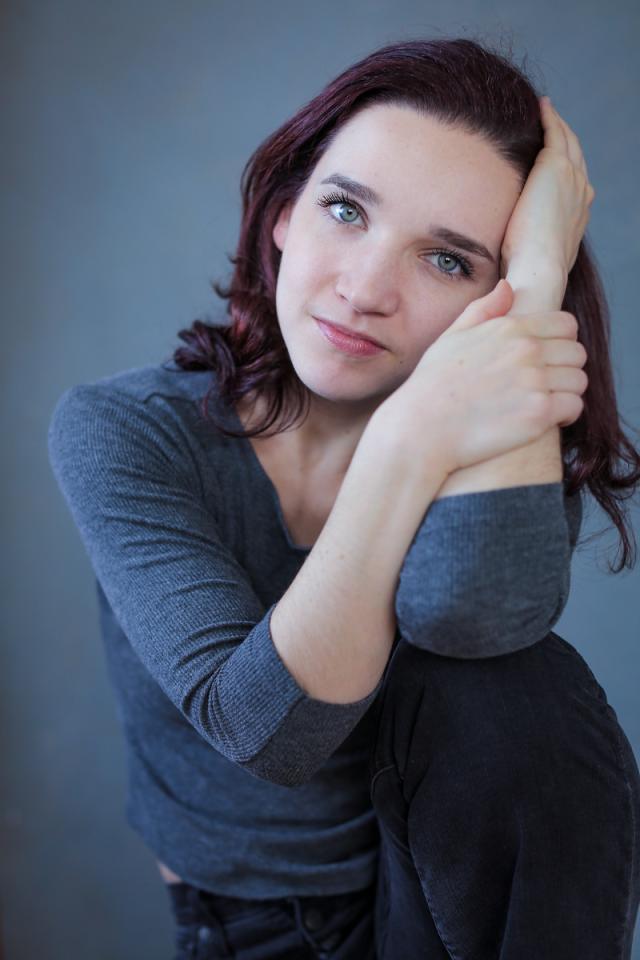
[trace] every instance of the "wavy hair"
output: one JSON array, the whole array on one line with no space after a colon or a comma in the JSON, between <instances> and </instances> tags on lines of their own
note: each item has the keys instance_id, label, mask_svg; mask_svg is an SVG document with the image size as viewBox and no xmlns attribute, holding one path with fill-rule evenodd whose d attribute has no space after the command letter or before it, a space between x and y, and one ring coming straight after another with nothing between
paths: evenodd
<instances>
[{"instance_id":1,"label":"wavy hair","mask_svg":"<svg viewBox=\"0 0 640 960\"><path fill-rule=\"evenodd\" d=\"M309 413L309 392L294 370L279 327L276 310L276 285L281 254L271 236L281 207L298 198L322 155L345 122L371 103L407 105L486 139L515 169L525 181L545 140L539 112L538 93L526 73L512 62L512 58L469 38L402 40L377 49L342 72L271 135L249 157L241 177L242 213L240 233L235 256L228 256L234 268L229 286L211 283L216 294L226 300L230 324L217 326L198 319L177 334L186 345L176 347L172 358L181 370L215 370L210 389L202 399L203 412L226 436L247 438L285 429ZM615 573L635 564L635 538L621 503L633 495L640 480L640 453L624 433L616 399L610 352L610 321L608 305L594 255L585 235L568 278L562 309L576 316L579 327L578 338L586 348L588 385L583 397L584 409L575 423L560 429L565 489L570 496L586 486L616 526L622 543L622 556L617 566L608 568ZM223 408L249 394L262 394L266 398L264 418L250 430L237 431L210 410L209 399L215 394Z\"/></svg>"}]
</instances>

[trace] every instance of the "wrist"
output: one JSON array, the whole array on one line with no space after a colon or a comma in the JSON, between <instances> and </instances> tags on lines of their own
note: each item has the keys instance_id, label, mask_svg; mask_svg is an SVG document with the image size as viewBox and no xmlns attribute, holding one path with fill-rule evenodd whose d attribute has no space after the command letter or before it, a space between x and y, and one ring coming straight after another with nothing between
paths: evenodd
<instances>
[{"instance_id":1,"label":"wrist","mask_svg":"<svg viewBox=\"0 0 640 960\"><path fill-rule=\"evenodd\" d=\"M509 313L513 315L535 312L558 311L562 309L568 277L567 272L556 264L541 259L520 255L509 262L505 277L514 291L514 301Z\"/></svg>"},{"instance_id":2,"label":"wrist","mask_svg":"<svg viewBox=\"0 0 640 960\"><path fill-rule=\"evenodd\" d=\"M418 463L423 465L430 481L438 480L441 485L450 473L458 469L458 464L454 462L450 445L447 441L447 432L442 425L446 423L446 415L438 415L437 404L433 404L426 410L427 403L425 396L415 397L408 384L404 384L379 405L370 419L365 430L369 442L379 447L385 447L396 463L401 463L404 458L414 465Z\"/></svg>"}]
</instances>

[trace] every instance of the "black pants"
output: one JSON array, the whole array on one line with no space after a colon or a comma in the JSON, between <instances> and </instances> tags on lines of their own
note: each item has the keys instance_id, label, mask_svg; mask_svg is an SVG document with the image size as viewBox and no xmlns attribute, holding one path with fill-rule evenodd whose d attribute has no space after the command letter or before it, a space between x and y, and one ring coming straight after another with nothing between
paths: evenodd
<instances>
[{"instance_id":1,"label":"black pants","mask_svg":"<svg viewBox=\"0 0 640 960\"><path fill-rule=\"evenodd\" d=\"M168 888L177 925L177 960L270 960L374 960L373 939L373 925L375 886L361 892L327 897L291 897L262 901L250 901L208 893L187 884L168 884Z\"/></svg>"},{"instance_id":2,"label":"black pants","mask_svg":"<svg viewBox=\"0 0 640 960\"><path fill-rule=\"evenodd\" d=\"M577 649L552 631L541 642L507 655L471 661L439 656L400 642L394 651L379 702L371 796L382 834L376 924L377 960L630 960L640 894L640 774L631 746L603 690Z\"/></svg>"},{"instance_id":3,"label":"black pants","mask_svg":"<svg viewBox=\"0 0 640 960\"><path fill-rule=\"evenodd\" d=\"M327 898L287 898L261 903L214 896L181 884L170 888L178 925L179 959L290 960L621 960L629 960L640 897L640 775L633 751L603 690L576 649L553 632L532 647L503 656L470 661L443 657L400 643L395 647L377 705L377 735L372 754L372 799L378 818L382 841L377 890Z\"/></svg>"}]
</instances>

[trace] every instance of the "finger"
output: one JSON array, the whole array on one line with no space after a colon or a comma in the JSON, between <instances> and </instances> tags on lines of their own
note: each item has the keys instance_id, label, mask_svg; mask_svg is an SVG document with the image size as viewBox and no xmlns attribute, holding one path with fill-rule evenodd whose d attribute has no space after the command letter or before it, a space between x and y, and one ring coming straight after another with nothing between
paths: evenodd
<instances>
[{"instance_id":1,"label":"finger","mask_svg":"<svg viewBox=\"0 0 640 960\"><path fill-rule=\"evenodd\" d=\"M578 325L575 316L567 311L553 311L527 314L526 316L517 317L519 327L523 332L537 337L571 339L575 341L578 335Z\"/></svg>"},{"instance_id":2,"label":"finger","mask_svg":"<svg viewBox=\"0 0 640 960\"><path fill-rule=\"evenodd\" d=\"M588 180L588 175L584 155L578 137L558 112L550 101L542 101L547 109L547 119L550 129L556 128L563 134L563 140L559 136L554 140L551 136L548 145L545 139L545 144L557 149L562 149L569 157L572 163L581 169L584 175Z\"/></svg>"},{"instance_id":3,"label":"finger","mask_svg":"<svg viewBox=\"0 0 640 960\"><path fill-rule=\"evenodd\" d=\"M544 144L545 146L563 153L568 153L568 144L565 131L559 121L550 101L540 98L540 107L541 119L544 130Z\"/></svg>"},{"instance_id":4,"label":"finger","mask_svg":"<svg viewBox=\"0 0 640 960\"><path fill-rule=\"evenodd\" d=\"M549 394L551 406L551 422L556 424L561 427L569 426L577 420L583 412L584 404L582 398L573 393L557 392L552 392Z\"/></svg>"},{"instance_id":5,"label":"finger","mask_svg":"<svg viewBox=\"0 0 640 960\"><path fill-rule=\"evenodd\" d=\"M580 396L585 393L588 386L588 379L587 375L583 370L570 366L547 366L545 369L545 377L548 391L573 393Z\"/></svg>"},{"instance_id":6,"label":"finger","mask_svg":"<svg viewBox=\"0 0 640 960\"><path fill-rule=\"evenodd\" d=\"M569 155L572 162L581 168L586 178L588 179L586 163L579 139L575 133L566 121L558 112L554 105L549 103L550 112L562 129L565 135Z\"/></svg>"},{"instance_id":7,"label":"finger","mask_svg":"<svg viewBox=\"0 0 640 960\"><path fill-rule=\"evenodd\" d=\"M541 343L541 361L548 367L554 367L562 369L570 367L575 369L585 367L587 360L587 352L583 345L577 341L562 339L544 339Z\"/></svg>"},{"instance_id":8,"label":"finger","mask_svg":"<svg viewBox=\"0 0 640 960\"><path fill-rule=\"evenodd\" d=\"M567 139L569 150L569 155L575 165L579 166L586 178L588 179L586 163L579 139L575 133L562 117L559 116L556 111L558 119L564 130Z\"/></svg>"}]
</instances>

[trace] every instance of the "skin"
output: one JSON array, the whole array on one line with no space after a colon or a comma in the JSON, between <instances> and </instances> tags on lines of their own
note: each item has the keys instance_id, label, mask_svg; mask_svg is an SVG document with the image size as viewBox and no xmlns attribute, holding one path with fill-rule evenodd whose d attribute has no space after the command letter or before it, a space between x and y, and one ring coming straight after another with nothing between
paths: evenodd
<instances>
[{"instance_id":1,"label":"skin","mask_svg":"<svg viewBox=\"0 0 640 960\"><path fill-rule=\"evenodd\" d=\"M406 106L376 105L368 107L345 124L318 163L295 204L282 208L272 236L282 254L275 301L281 330L295 370L312 394L310 412L304 423L274 438L253 440L257 450L269 443L275 459L281 458L286 443L286 460L298 479L312 489L314 473L321 471L324 488L332 479L338 484L345 473L367 422L377 406L406 380L425 351L471 302L489 292L499 280L501 243L523 185L518 174L490 145L477 135L447 126ZM371 335L388 349L369 358L352 358L330 344L316 326L315 315ZM482 242L496 262L459 250L474 266L474 277L466 278L459 263L433 251L451 246L429 234L429 224L444 225ZM358 201L358 209L338 203L324 208L317 204L322 195L341 192L337 186L320 182L336 171L373 188L382 200L380 207ZM253 422L247 403L237 410L243 423Z\"/></svg>"}]
</instances>

